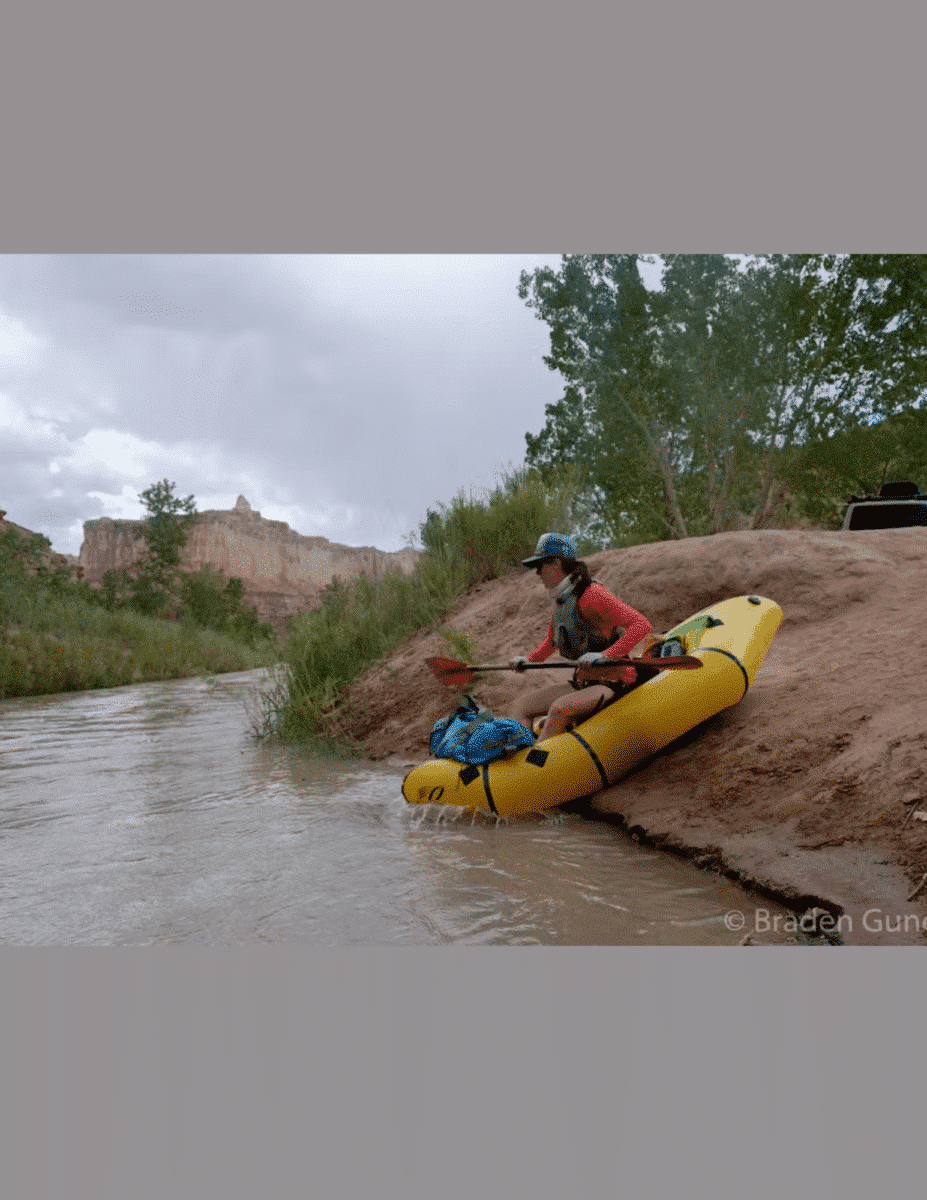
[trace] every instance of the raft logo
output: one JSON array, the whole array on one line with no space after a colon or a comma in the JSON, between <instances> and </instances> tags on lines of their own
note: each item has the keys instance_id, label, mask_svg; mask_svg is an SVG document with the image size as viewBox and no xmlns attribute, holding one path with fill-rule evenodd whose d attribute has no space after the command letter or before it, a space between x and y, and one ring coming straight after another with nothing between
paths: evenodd
<instances>
[{"instance_id":1,"label":"raft logo","mask_svg":"<svg viewBox=\"0 0 927 1200\"><path fill-rule=\"evenodd\" d=\"M773 913L763 907L753 910L751 925L743 911L729 910L723 917L725 927L732 932L746 932L750 934L763 934L774 933L795 934L800 932L808 934L853 934L853 917L846 913L838 917L820 908L811 909L800 917L791 914ZM921 931L927 932L927 917L914 912L902 913L890 913L878 908L865 910L860 919L861 928L870 933L904 934Z\"/></svg>"}]
</instances>

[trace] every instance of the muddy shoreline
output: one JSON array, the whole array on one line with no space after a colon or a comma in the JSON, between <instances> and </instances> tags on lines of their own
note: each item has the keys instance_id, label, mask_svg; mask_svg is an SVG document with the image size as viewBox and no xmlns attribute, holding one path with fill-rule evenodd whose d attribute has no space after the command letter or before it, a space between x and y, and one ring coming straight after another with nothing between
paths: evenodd
<instances>
[{"instance_id":1,"label":"muddy shoreline","mask_svg":"<svg viewBox=\"0 0 927 1200\"><path fill-rule=\"evenodd\" d=\"M740 704L712 718L616 784L583 802L589 815L619 823L639 839L690 859L801 912L815 906L843 919L839 939L848 944L926 944L927 887L909 902L927 867L927 784L923 779L927 738L927 530L846 531L770 530L731 533L603 552L589 560L594 575L663 630L720 598L754 592L780 603L786 617L748 694ZM427 733L453 700L430 675L424 658L449 651L438 634L416 636L353 683L331 719L331 729L359 740L369 758L415 763L427 757ZM482 585L461 598L446 620L448 628L468 634L484 660L501 661L542 641L547 619L546 599L533 576L517 575ZM518 677L499 674L470 689L477 698L500 712L525 684ZM539 671L531 684L541 687L551 676Z\"/></svg>"}]
</instances>

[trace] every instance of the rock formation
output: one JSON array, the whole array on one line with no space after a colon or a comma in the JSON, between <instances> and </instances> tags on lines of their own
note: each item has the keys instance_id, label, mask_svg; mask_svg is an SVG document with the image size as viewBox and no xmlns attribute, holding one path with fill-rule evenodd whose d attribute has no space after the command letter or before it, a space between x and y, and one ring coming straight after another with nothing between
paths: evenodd
<instances>
[{"instance_id":1,"label":"rock formation","mask_svg":"<svg viewBox=\"0 0 927 1200\"><path fill-rule=\"evenodd\" d=\"M49 549L41 555L41 559L47 567L54 569L65 567L78 579L82 577L78 564L77 556L55 552ZM0 533L10 529L17 531L20 535L30 538L37 536L35 532L6 519L6 510L0 510Z\"/></svg>"},{"instance_id":2,"label":"rock formation","mask_svg":"<svg viewBox=\"0 0 927 1200\"><path fill-rule=\"evenodd\" d=\"M376 579L391 570L411 574L420 554L412 548L390 553L367 547L356 548L329 542L326 538L300 535L284 522L265 519L251 507L245 497L240 495L233 510L207 510L197 515L182 553L182 567L193 572L205 564L243 582L245 603L254 606L261 617L281 629L288 616L317 606L322 589L336 576L347 583L363 574ZM104 518L87 521L78 562L85 578L96 585L108 569L127 569L142 555L145 545L141 535L142 521Z\"/></svg>"}]
</instances>

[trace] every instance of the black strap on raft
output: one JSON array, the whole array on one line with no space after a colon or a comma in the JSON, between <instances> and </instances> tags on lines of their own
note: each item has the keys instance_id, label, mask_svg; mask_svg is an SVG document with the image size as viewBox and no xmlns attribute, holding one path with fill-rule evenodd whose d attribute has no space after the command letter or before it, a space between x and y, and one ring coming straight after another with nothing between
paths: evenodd
<instances>
[{"instance_id":1,"label":"black strap on raft","mask_svg":"<svg viewBox=\"0 0 927 1200\"><path fill-rule=\"evenodd\" d=\"M603 787L609 787L610 781L599 758L586 740L574 730L570 732L570 736L574 737L587 751L592 759L600 775Z\"/></svg>"},{"instance_id":2,"label":"black strap on raft","mask_svg":"<svg viewBox=\"0 0 927 1200\"><path fill-rule=\"evenodd\" d=\"M749 688L749 678L743 665L733 654L726 650L715 647L704 647L700 649L721 654L727 657L739 667L744 679L744 696Z\"/></svg>"},{"instance_id":3,"label":"black strap on raft","mask_svg":"<svg viewBox=\"0 0 927 1200\"><path fill-rule=\"evenodd\" d=\"M482 774L482 778L485 795L491 812L497 815L497 810L492 796L489 782L488 763L480 765L471 764L459 771L458 777L465 788Z\"/></svg>"},{"instance_id":4,"label":"black strap on raft","mask_svg":"<svg viewBox=\"0 0 927 1200\"><path fill-rule=\"evenodd\" d=\"M497 815L497 810L491 792L489 782L489 763L484 763L481 768L482 772L483 784L486 797L491 812Z\"/></svg>"}]
</instances>

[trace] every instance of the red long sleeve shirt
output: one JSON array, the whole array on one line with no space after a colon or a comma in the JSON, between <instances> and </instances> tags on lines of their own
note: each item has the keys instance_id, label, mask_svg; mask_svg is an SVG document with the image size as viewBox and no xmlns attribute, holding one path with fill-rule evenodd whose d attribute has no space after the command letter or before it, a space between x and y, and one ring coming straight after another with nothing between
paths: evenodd
<instances>
[{"instance_id":1,"label":"red long sleeve shirt","mask_svg":"<svg viewBox=\"0 0 927 1200\"><path fill-rule=\"evenodd\" d=\"M625 632L621 638L603 652L604 657L614 659L622 657L642 641L653 627L647 618L617 598L604 585L593 581L581 595L579 601L579 610L582 616L599 630L606 639L612 637L615 629L625 627ZM546 641L527 656L529 662L543 662L557 650L554 634L554 624L551 616ZM633 682L636 677L635 668L627 667L620 675L628 682Z\"/></svg>"}]
</instances>

